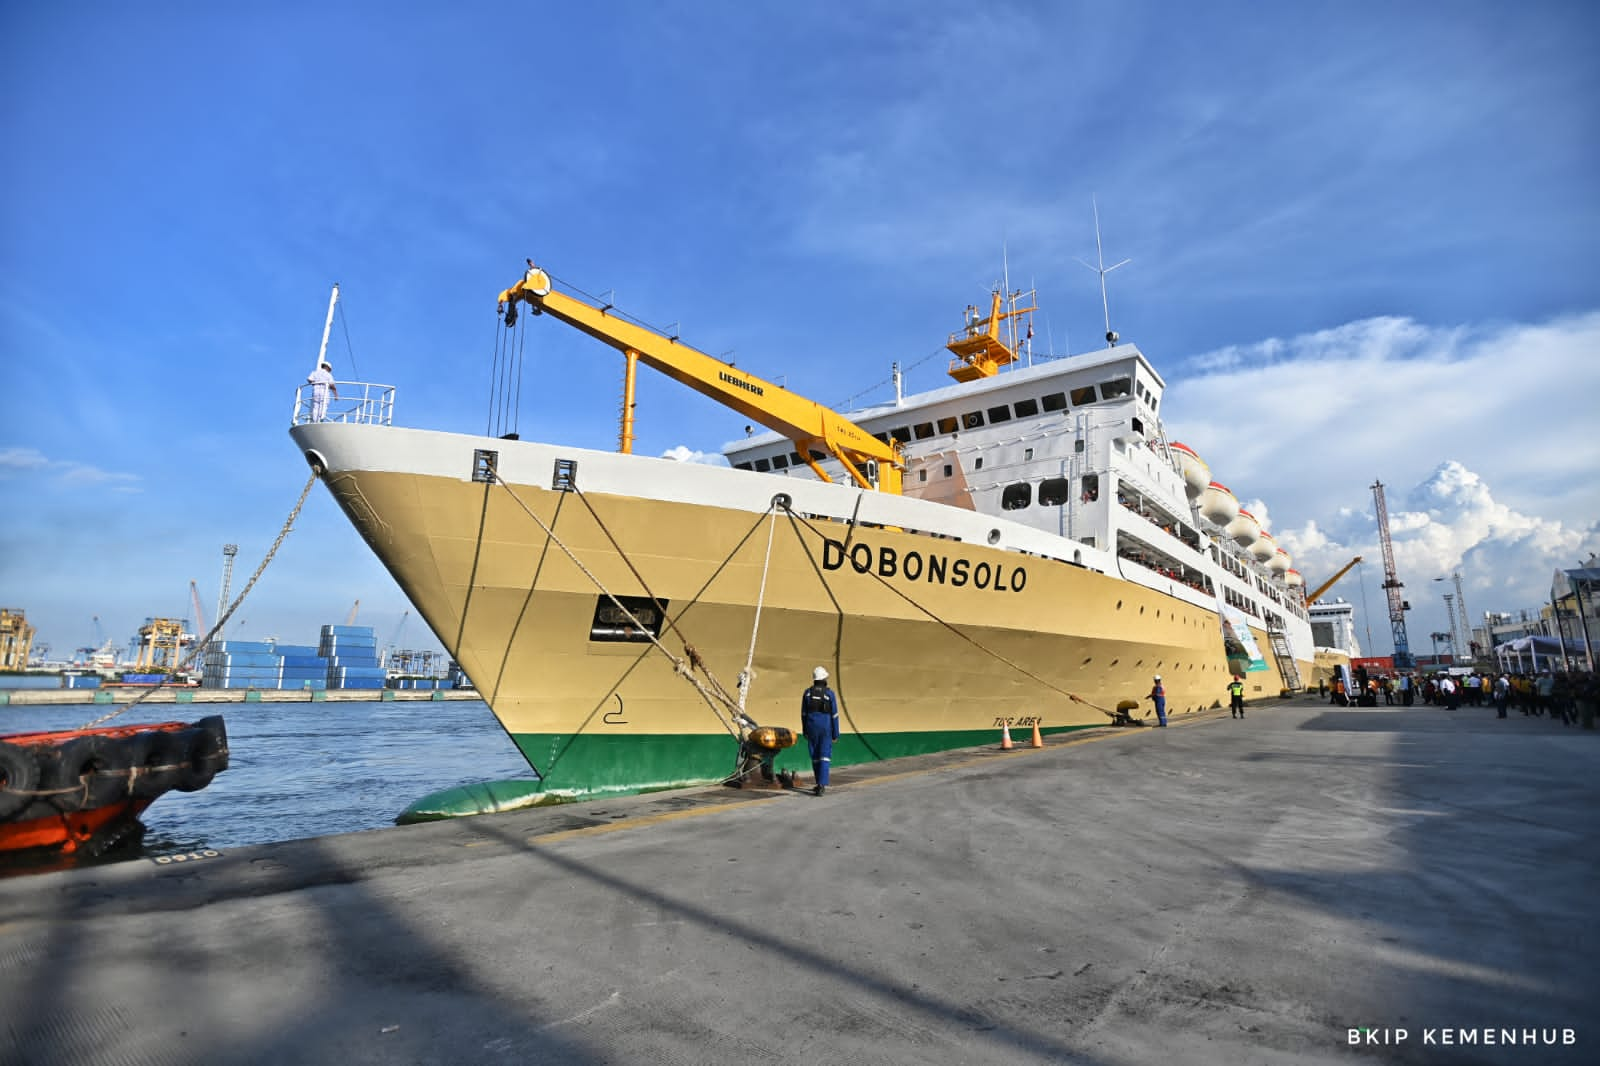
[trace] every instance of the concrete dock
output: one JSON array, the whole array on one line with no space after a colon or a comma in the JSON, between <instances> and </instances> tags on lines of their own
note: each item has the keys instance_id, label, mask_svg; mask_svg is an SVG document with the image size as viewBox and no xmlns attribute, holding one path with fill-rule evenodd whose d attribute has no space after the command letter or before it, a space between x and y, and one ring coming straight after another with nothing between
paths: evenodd
<instances>
[{"instance_id":1,"label":"concrete dock","mask_svg":"<svg viewBox=\"0 0 1600 1066\"><path fill-rule=\"evenodd\" d=\"M699 1063L1571 1063L1600 1061L1600 943L1594 913L1600 881L1600 734L1486 709L1336 709L1310 698L1261 703L1239 722L1220 710L1182 717L1169 729L1103 730L1018 751L974 750L839 771L828 795L711 788L257 847L181 862L139 862L0 880L0 1062L24 1064Z\"/></svg>"}]
</instances>

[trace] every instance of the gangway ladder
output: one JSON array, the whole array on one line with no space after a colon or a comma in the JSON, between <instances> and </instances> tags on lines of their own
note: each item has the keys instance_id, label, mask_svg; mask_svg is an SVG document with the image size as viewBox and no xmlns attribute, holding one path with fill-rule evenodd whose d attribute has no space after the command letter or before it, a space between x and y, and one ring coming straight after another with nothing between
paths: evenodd
<instances>
[{"instance_id":1,"label":"gangway ladder","mask_svg":"<svg viewBox=\"0 0 1600 1066\"><path fill-rule=\"evenodd\" d=\"M1285 693L1297 693L1302 689L1297 665L1289 644L1286 631L1277 627L1269 627L1268 632L1269 643L1273 653L1284 685Z\"/></svg>"}]
</instances>

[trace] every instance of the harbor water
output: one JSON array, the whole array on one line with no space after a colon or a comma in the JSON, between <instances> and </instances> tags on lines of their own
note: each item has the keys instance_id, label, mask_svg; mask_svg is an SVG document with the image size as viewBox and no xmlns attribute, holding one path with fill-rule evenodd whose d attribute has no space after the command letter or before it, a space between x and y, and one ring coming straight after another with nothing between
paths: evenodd
<instances>
[{"instance_id":1,"label":"harbor water","mask_svg":"<svg viewBox=\"0 0 1600 1066\"><path fill-rule=\"evenodd\" d=\"M203 790L194 793L168 792L149 808L141 819L147 830L140 849L128 849L118 858L146 858L359 831L387 826L412 802L433 791L480 781L535 776L483 701L425 702L329 702L230 704L214 707L143 706L113 720L116 725L193 719L220 712L226 721L231 765ZM0 707L0 734L75 728L106 714L107 706L79 704L44 707Z\"/></svg>"}]
</instances>

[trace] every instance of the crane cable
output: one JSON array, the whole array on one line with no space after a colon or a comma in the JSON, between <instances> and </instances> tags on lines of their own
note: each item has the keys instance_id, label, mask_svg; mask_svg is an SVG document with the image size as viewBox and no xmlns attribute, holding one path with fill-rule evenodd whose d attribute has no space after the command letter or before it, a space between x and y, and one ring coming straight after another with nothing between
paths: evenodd
<instances>
[{"instance_id":1,"label":"crane cable","mask_svg":"<svg viewBox=\"0 0 1600 1066\"><path fill-rule=\"evenodd\" d=\"M200 641L196 643L176 669L180 672L187 670L242 603L273 558L293 526L312 488L319 478L320 472L314 469L276 539L238 596ZM77 728L84 730L93 728L134 708L156 692L170 685L170 680L163 680L124 706Z\"/></svg>"}]
</instances>

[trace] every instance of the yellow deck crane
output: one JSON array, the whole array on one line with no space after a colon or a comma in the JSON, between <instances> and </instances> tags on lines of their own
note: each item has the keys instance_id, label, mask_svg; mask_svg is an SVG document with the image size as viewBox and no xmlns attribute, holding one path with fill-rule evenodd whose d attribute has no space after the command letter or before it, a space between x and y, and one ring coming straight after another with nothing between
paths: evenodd
<instances>
[{"instance_id":1,"label":"yellow deck crane","mask_svg":"<svg viewBox=\"0 0 1600 1066\"><path fill-rule=\"evenodd\" d=\"M1308 607L1322 596L1353 567L1362 562L1362 557L1356 556L1339 570L1329 579L1307 596L1305 602Z\"/></svg>"},{"instance_id":2,"label":"yellow deck crane","mask_svg":"<svg viewBox=\"0 0 1600 1066\"><path fill-rule=\"evenodd\" d=\"M832 481L816 463L824 454L834 456L859 487L899 494L905 465L897 444L885 443L831 409L747 373L666 336L613 315L610 307L597 307L553 289L549 275L530 261L524 278L498 296L507 328L516 324L518 303L526 304L534 313L545 313L623 352L626 362L619 450L632 453L635 367L639 361L792 440L800 457L821 480Z\"/></svg>"}]
</instances>

